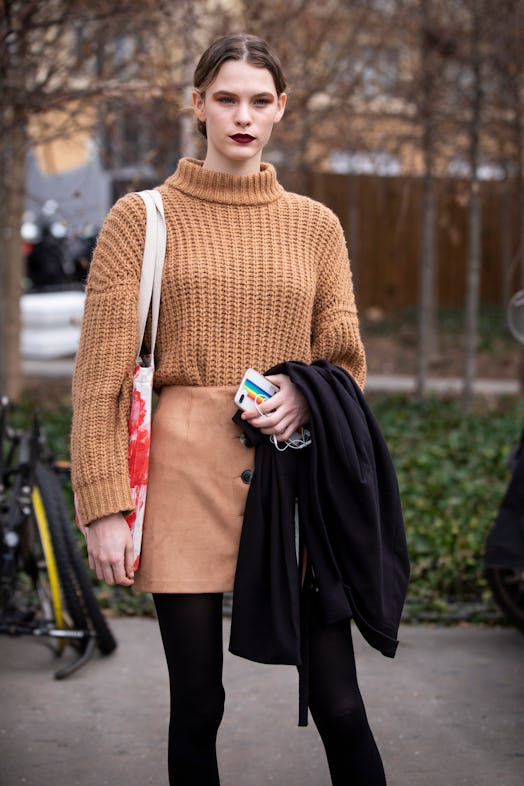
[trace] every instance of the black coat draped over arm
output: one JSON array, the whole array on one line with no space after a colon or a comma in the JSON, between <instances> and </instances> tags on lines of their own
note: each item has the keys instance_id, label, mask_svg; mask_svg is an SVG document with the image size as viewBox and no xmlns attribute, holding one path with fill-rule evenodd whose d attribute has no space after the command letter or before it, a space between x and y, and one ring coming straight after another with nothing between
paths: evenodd
<instances>
[{"instance_id":1,"label":"black coat draped over arm","mask_svg":"<svg viewBox=\"0 0 524 786\"><path fill-rule=\"evenodd\" d=\"M297 528L315 577L321 609L326 625L353 617L366 641L385 655L393 658L397 647L397 635L409 577L409 565L399 491L394 467L381 430L359 386L346 371L324 360L309 365L293 361L277 365L266 374L287 374L306 397L310 413L311 446L298 450L278 451L267 437L235 416L256 449L255 469L247 499L236 574L229 651L257 662L301 664L301 611L297 540Z\"/></svg>"}]
</instances>

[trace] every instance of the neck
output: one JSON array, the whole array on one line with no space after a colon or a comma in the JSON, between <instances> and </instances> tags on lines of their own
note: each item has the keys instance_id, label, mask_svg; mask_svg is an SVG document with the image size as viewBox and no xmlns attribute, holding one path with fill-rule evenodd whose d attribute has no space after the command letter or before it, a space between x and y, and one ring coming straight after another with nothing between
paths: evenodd
<instances>
[{"instance_id":1,"label":"neck","mask_svg":"<svg viewBox=\"0 0 524 786\"><path fill-rule=\"evenodd\" d=\"M261 155L246 161L233 161L208 153L203 163L203 168L212 170L224 174L236 176L240 176L256 174L260 172L261 159Z\"/></svg>"}]
</instances>

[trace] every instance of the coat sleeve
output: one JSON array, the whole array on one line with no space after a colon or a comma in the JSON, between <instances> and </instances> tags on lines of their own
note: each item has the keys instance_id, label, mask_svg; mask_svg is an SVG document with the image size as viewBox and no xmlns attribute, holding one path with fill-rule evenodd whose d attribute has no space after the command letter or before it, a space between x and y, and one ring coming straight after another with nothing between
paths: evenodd
<instances>
[{"instance_id":1,"label":"coat sleeve","mask_svg":"<svg viewBox=\"0 0 524 786\"><path fill-rule=\"evenodd\" d=\"M313 315L312 334L312 361L324 359L343 368L352 375L362 389L364 387L366 376L366 362L364 349L360 334L358 314L355 300L351 270L345 238L338 218L328 209L324 207L324 217L318 250L319 267Z\"/></svg>"},{"instance_id":2,"label":"coat sleeve","mask_svg":"<svg viewBox=\"0 0 524 786\"><path fill-rule=\"evenodd\" d=\"M139 196L128 195L115 204L105 221L98 240L89 273L80 341L74 370L72 392L73 414L71 438L72 482L75 496L78 523L84 526L105 515L132 510L127 459L128 432L127 425L131 400L132 379L138 343L137 303L145 234L145 206Z\"/></svg>"}]
</instances>

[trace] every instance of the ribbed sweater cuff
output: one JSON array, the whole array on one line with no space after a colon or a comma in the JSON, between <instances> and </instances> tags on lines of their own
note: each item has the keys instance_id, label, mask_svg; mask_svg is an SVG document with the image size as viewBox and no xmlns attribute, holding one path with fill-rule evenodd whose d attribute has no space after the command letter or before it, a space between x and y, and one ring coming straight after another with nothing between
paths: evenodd
<instances>
[{"instance_id":1,"label":"ribbed sweater cuff","mask_svg":"<svg viewBox=\"0 0 524 786\"><path fill-rule=\"evenodd\" d=\"M75 487L75 504L78 524L85 527L97 519L114 513L131 511L134 507L129 484L129 478L125 477L114 477L89 484L79 488Z\"/></svg>"}]
</instances>

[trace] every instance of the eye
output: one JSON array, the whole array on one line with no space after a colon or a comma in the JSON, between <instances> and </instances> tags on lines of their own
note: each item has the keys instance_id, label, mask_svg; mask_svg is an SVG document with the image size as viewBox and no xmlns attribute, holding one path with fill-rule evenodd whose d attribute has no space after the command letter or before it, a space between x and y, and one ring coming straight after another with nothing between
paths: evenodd
<instances>
[{"instance_id":1,"label":"eye","mask_svg":"<svg viewBox=\"0 0 524 786\"><path fill-rule=\"evenodd\" d=\"M226 96L222 96L217 98L217 102L224 104L231 104L235 101L232 97Z\"/></svg>"},{"instance_id":2,"label":"eye","mask_svg":"<svg viewBox=\"0 0 524 786\"><path fill-rule=\"evenodd\" d=\"M256 106L265 106L270 104L271 100L267 98L256 98L254 102Z\"/></svg>"}]
</instances>

